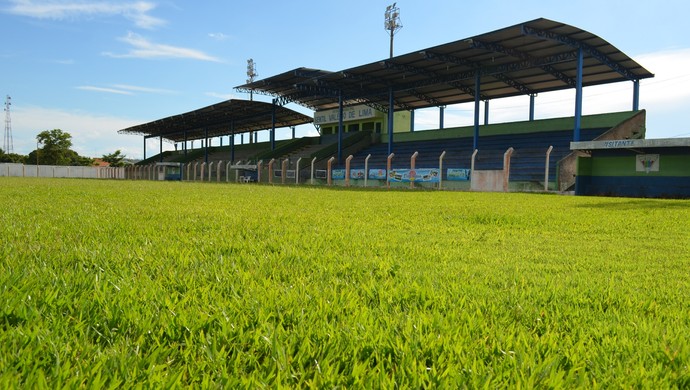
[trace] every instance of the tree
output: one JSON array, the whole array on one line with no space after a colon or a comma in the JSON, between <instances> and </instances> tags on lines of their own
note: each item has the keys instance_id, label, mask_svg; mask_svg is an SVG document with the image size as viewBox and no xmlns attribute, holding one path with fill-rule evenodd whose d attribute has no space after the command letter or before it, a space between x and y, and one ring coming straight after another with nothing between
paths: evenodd
<instances>
[{"instance_id":1,"label":"tree","mask_svg":"<svg viewBox=\"0 0 690 390\"><path fill-rule=\"evenodd\" d=\"M38 149L30 153L26 161L32 163L43 165L60 165L65 166L69 165L78 166L86 166L93 165L93 159L86 157L79 156L76 152L70 149L72 145L72 135L59 129L54 129L41 132L36 137Z\"/></svg>"},{"instance_id":2,"label":"tree","mask_svg":"<svg viewBox=\"0 0 690 390\"><path fill-rule=\"evenodd\" d=\"M24 163L26 159L26 156L21 155L13 153L5 153L1 148L0 151L0 163Z\"/></svg>"},{"instance_id":3,"label":"tree","mask_svg":"<svg viewBox=\"0 0 690 390\"><path fill-rule=\"evenodd\" d=\"M126 165L127 165L123 160L127 157L120 152L122 151L118 149L114 153L108 154L102 156L102 160L110 164L111 167L122 167Z\"/></svg>"}]
</instances>

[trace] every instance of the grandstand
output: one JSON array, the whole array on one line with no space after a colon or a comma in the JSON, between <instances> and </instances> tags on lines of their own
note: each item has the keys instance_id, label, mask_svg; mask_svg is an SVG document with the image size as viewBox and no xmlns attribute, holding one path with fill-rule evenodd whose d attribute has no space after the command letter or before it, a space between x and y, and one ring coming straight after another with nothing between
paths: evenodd
<instances>
[{"instance_id":1,"label":"grandstand","mask_svg":"<svg viewBox=\"0 0 690 390\"><path fill-rule=\"evenodd\" d=\"M537 19L500 30L336 72L307 68L299 68L237 87L239 91L268 95L273 97L272 104L233 100L185 114L122 130L127 133L170 140L183 147L173 152L162 152L139 163L178 162L184 165L182 179L228 180L232 177L272 183L276 180L347 185L436 187L466 189L489 189L498 187L475 187L474 174L501 172L499 178L507 183L502 190L573 190L578 152L570 152L570 142L612 139L635 139L645 137L645 111L639 109L639 81L654 75L598 36L572 26L545 19ZM582 87L622 81L633 82L632 111L582 116ZM474 102L474 126L418 131L414 130L414 109ZM536 94L575 88L576 98L573 117L536 120L533 115ZM529 121L488 124L488 103L491 99L530 95ZM275 130L278 125L293 126L313 121L321 136L275 141ZM240 133L270 130L270 142L237 144L235 140ZM315 110L314 119L284 108L289 102ZM189 140L202 140L203 148L188 150ZM486 105L484 124L479 122L479 106L482 101ZM222 146L209 147L209 137L219 137ZM128 177L149 177L140 169L134 169ZM433 170L433 174L418 177L416 170ZM393 181L393 170L409 180ZM229 143L222 147L224 135ZM248 118L244 110L253 112Z\"/></svg>"}]
</instances>

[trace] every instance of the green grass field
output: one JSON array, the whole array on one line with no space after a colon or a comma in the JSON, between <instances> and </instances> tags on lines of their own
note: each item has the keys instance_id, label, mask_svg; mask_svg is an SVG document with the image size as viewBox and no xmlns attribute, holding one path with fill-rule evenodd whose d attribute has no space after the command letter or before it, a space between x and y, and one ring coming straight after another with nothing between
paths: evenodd
<instances>
[{"instance_id":1,"label":"green grass field","mask_svg":"<svg viewBox=\"0 0 690 390\"><path fill-rule=\"evenodd\" d=\"M0 178L0 259L0 388L117 388L121 387L330 388L532 388L690 388L690 201L571 197L550 195L415 191L372 191L198 183L4 178Z\"/></svg>"}]
</instances>

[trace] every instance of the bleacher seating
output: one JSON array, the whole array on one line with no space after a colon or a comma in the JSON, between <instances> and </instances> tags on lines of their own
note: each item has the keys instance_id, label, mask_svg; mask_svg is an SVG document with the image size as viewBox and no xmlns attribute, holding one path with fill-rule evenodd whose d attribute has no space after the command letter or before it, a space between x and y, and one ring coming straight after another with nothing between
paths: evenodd
<instances>
[{"instance_id":1,"label":"bleacher seating","mask_svg":"<svg viewBox=\"0 0 690 390\"><path fill-rule=\"evenodd\" d=\"M511 159L511 181L543 181L544 176L546 152L549 146L553 146L550 161L550 180L555 180L558 161L570 153L569 144L572 139L572 131L551 131L547 132L480 136L477 157L475 161L475 169L486 170L503 169L503 155L511 146L515 149ZM473 149L473 137L459 137L461 138L400 142L394 143L392 168L409 168L411 156L417 151L416 168L431 168L438 167L441 153L446 152L443 162L444 168L470 168ZM386 167L388 154L388 145L383 143L370 146L354 155L351 164L351 169L364 168L366 156L371 154L368 165L370 169L382 169ZM581 140L591 140L605 132L608 128L582 129ZM344 168L344 163L337 167Z\"/></svg>"}]
</instances>

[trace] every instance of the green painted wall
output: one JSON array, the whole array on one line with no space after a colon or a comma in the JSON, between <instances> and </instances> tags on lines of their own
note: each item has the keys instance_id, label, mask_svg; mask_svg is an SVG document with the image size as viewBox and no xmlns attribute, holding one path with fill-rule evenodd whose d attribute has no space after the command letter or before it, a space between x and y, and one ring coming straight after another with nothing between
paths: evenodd
<instances>
[{"instance_id":1,"label":"green painted wall","mask_svg":"<svg viewBox=\"0 0 690 390\"><path fill-rule=\"evenodd\" d=\"M659 177L690 177L690 155L674 154L669 154L661 152L659 160L659 172L636 172L636 155L625 156L589 157L578 157L577 176L610 177L633 177L637 176L648 177L658 176ZM672 150L667 153L674 153Z\"/></svg>"},{"instance_id":2,"label":"green painted wall","mask_svg":"<svg viewBox=\"0 0 690 390\"><path fill-rule=\"evenodd\" d=\"M519 134L565 130L572 130L574 125L574 117L568 117L564 118L559 118L495 124L483 125L479 128L480 136L514 134ZM394 142L420 141L445 139L454 138L473 137L474 131L474 126L470 126L450 128L439 130L429 130L409 132L409 114L408 112L407 124L408 133L396 133ZM624 112L591 115L582 117L581 128L585 129L604 128L611 128L632 117L638 112L636 111L628 111ZM382 142L387 142L387 139L382 139ZM640 135L644 138L644 133Z\"/></svg>"}]
</instances>

